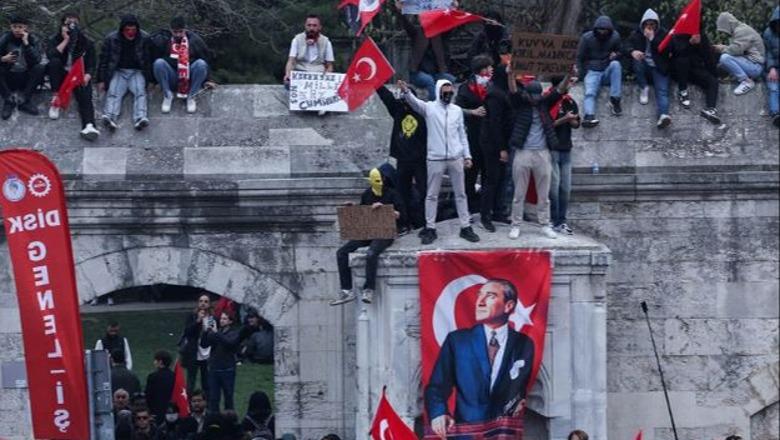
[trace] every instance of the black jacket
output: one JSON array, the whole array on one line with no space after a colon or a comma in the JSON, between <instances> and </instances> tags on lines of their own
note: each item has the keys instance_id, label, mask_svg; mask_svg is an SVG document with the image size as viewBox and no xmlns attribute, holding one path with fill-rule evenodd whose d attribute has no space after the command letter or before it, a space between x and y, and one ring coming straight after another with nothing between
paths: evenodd
<instances>
[{"instance_id":1,"label":"black jacket","mask_svg":"<svg viewBox=\"0 0 780 440\"><path fill-rule=\"evenodd\" d=\"M573 146L571 138L572 136L572 130L579 127L579 125L573 126L568 123L563 123L555 128L556 137L558 142L557 146L551 148L551 149L561 151L570 151ZM564 116L569 112L579 115L579 110L576 101L567 95L568 99L563 99L554 120L557 120Z\"/></svg>"},{"instance_id":2,"label":"black jacket","mask_svg":"<svg viewBox=\"0 0 780 440\"><path fill-rule=\"evenodd\" d=\"M240 348L239 334L239 330L231 327L226 330L222 329L218 331L208 331L203 334L200 344L203 348L211 347L208 363L209 370L225 370L235 368L236 362L236 354Z\"/></svg>"},{"instance_id":3,"label":"black jacket","mask_svg":"<svg viewBox=\"0 0 780 440\"><path fill-rule=\"evenodd\" d=\"M202 330L202 323L197 322L197 313L191 313L187 315L184 329L179 344L179 353L181 357L182 366L186 368L193 366L197 358L198 343Z\"/></svg>"},{"instance_id":4,"label":"black jacket","mask_svg":"<svg viewBox=\"0 0 780 440\"><path fill-rule=\"evenodd\" d=\"M49 39L46 53L49 60L59 59L64 67L67 62L70 50L73 54L72 61L80 57L84 56L84 62L85 72L91 76L95 76L96 66L96 52L94 44L84 33L79 32L76 41L72 40L62 53L58 51L57 47L63 40L62 34L58 32Z\"/></svg>"},{"instance_id":5,"label":"black jacket","mask_svg":"<svg viewBox=\"0 0 780 440\"><path fill-rule=\"evenodd\" d=\"M38 39L34 35L30 34L28 40L28 45L23 45L21 40L14 37L11 31L7 31L0 36L0 56L4 56L9 53L12 49L17 47L21 48L22 54L26 63L28 71L33 66L41 62L41 51ZM0 63L0 69L7 70L13 65L5 63Z\"/></svg>"},{"instance_id":6,"label":"black jacket","mask_svg":"<svg viewBox=\"0 0 780 440\"><path fill-rule=\"evenodd\" d=\"M499 152L508 150L508 143L512 130L512 107L509 101L507 92L502 88L495 84L491 84L484 102L485 108L488 114L481 120L480 135L480 142L483 154L486 155L497 156Z\"/></svg>"},{"instance_id":7,"label":"black jacket","mask_svg":"<svg viewBox=\"0 0 780 440\"><path fill-rule=\"evenodd\" d=\"M407 224L406 219L406 210L402 199L397 191L393 187L388 177L383 174L383 181L384 179L382 194L381 196L376 196L370 188L366 189L363 193L361 197L360 205L372 205L377 202L381 203L384 205L393 205L394 210L398 211L400 215L396 222L397 226L403 225Z\"/></svg>"},{"instance_id":8,"label":"black jacket","mask_svg":"<svg viewBox=\"0 0 780 440\"><path fill-rule=\"evenodd\" d=\"M111 369L111 379L112 395L117 390L121 388L128 392L129 396L131 397L136 393L141 392L141 387L139 379L134 373L123 366L113 366Z\"/></svg>"},{"instance_id":9,"label":"black jacket","mask_svg":"<svg viewBox=\"0 0 780 440\"><path fill-rule=\"evenodd\" d=\"M526 92L524 88L519 88L517 92L510 95L510 99L514 112L514 122L510 140L510 146L517 149L523 149L533 121L533 111L539 112L548 150L549 149L557 150L559 147L558 141L550 114L550 108L561 96L557 90L554 90L550 93L541 97L537 105L533 105L530 95Z\"/></svg>"},{"instance_id":10,"label":"black jacket","mask_svg":"<svg viewBox=\"0 0 780 440\"><path fill-rule=\"evenodd\" d=\"M151 373L147 376L145 388L145 393L148 406L150 411L155 417L158 423L163 420L166 408L171 399L175 380L175 374L168 368L163 368Z\"/></svg>"},{"instance_id":11,"label":"black jacket","mask_svg":"<svg viewBox=\"0 0 780 440\"><path fill-rule=\"evenodd\" d=\"M715 75L717 71L718 57L705 34L701 33L701 42L697 45L692 45L689 40L691 36L682 34L673 36L667 50L673 59L678 59L685 58L689 59L690 67L695 68L703 69L708 71Z\"/></svg>"},{"instance_id":12,"label":"black jacket","mask_svg":"<svg viewBox=\"0 0 780 440\"><path fill-rule=\"evenodd\" d=\"M576 62L581 81L586 75L588 70L599 71L604 71L609 65L611 61L609 57L610 53L614 52L618 54L616 60L620 61L620 56L622 52L620 36L614 27L610 18L606 16L602 16L596 19L592 30L585 33L581 36L578 47ZM611 35L605 40L599 40L594 32L595 29L607 29L611 31Z\"/></svg>"},{"instance_id":13,"label":"black jacket","mask_svg":"<svg viewBox=\"0 0 780 440\"><path fill-rule=\"evenodd\" d=\"M175 70L177 67L177 61L170 57L171 49L171 43L172 35L169 30L160 30L152 35L150 38L152 49L153 60L161 58L168 62ZM196 33L187 30L186 34L188 41L189 55L189 60L190 64L199 59L203 59L204 61L208 62L210 56L210 52L204 40Z\"/></svg>"},{"instance_id":14,"label":"black jacket","mask_svg":"<svg viewBox=\"0 0 780 440\"><path fill-rule=\"evenodd\" d=\"M99 58L97 81L99 83L106 83L106 88L119 65L122 47L122 42L124 38L121 33L121 29L127 25L134 25L138 26L139 31L134 41L135 56L141 70L148 81L152 78L151 66L152 66L150 47L148 34L140 29L140 25L137 19L133 16L125 16L122 19L118 30L110 33L104 40Z\"/></svg>"},{"instance_id":15,"label":"black jacket","mask_svg":"<svg viewBox=\"0 0 780 440\"><path fill-rule=\"evenodd\" d=\"M668 32L664 29L659 27L656 31L654 38L650 43L650 48L653 61L660 72L664 75L668 75L670 67L669 49L665 50L663 53L659 53L658 46L665 37ZM644 53L646 50L647 39L644 35L642 29L635 29L632 33L628 40L626 48L628 57L632 51L636 50Z\"/></svg>"},{"instance_id":16,"label":"black jacket","mask_svg":"<svg viewBox=\"0 0 780 440\"><path fill-rule=\"evenodd\" d=\"M455 99L455 104L466 110L476 109L484 104L484 98L480 98L471 88L475 82L473 74L470 79L459 87L457 95ZM479 148L481 136L482 117L480 117L468 114L464 114L464 121L470 150L472 157L480 152L476 151Z\"/></svg>"},{"instance_id":17,"label":"black jacket","mask_svg":"<svg viewBox=\"0 0 780 440\"><path fill-rule=\"evenodd\" d=\"M390 146L390 156L395 158L399 162L424 162L426 158L427 146L427 130L424 118L416 112L402 99L396 99L386 87L382 86L376 91L393 120L392 136Z\"/></svg>"}]
</instances>

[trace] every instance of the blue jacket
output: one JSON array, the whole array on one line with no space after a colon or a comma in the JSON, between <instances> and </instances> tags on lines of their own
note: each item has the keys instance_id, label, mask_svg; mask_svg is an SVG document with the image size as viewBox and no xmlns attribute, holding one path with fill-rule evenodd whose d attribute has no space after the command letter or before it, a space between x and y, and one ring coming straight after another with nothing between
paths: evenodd
<instances>
[{"instance_id":1,"label":"blue jacket","mask_svg":"<svg viewBox=\"0 0 780 440\"><path fill-rule=\"evenodd\" d=\"M447 402L454 386L457 391L454 419L456 423L470 423L486 421L504 415L512 415L519 401L525 398L534 358L534 343L528 336L509 329L501 366L495 383L491 391L490 382L491 370L488 357L486 337L483 325L479 324L471 328L454 331L447 336L440 352L424 394L426 409L430 419L449 413Z\"/></svg>"},{"instance_id":2,"label":"blue jacket","mask_svg":"<svg viewBox=\"0 0 780 440\"><path fill-rule=\"evenodd\" d=\"M606 70L611 61L609 58L610 53L615 52L619 56L615 59L619 62L622 52L621 39L619 33L615 30L612 22L610 18L606 16L599 16L594 23L593 30L584 33L580 39L577 51L576 63L578 68L580 79L583 79L589 70L600 72ZM611 33L605 40L601 40L596 37L595 29L608 29Z\"/></svg>"},{"instance_id":3,"label":"blue jacket","mask_svg":"<svg viewBox=\"0 0 780 440\"><path fill-rule=\"evenodd\" d=\"M769 69L773 67L780 70L780 34L772 31L772 24L780 22L780 6L777 6L774 10L770 20L769 24L763 33L763 38L766 50L766 70L769 71Z\"/></svg>"}]
</instances>

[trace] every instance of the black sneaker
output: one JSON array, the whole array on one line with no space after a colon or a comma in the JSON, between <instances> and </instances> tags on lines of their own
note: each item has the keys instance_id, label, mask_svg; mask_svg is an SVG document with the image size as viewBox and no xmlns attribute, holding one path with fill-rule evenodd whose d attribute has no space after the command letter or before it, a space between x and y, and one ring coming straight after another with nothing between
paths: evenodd
<instances>
[{"instance_id":1,"label":"black sneaker","mask_svg":"<svg viewBox=\"0 0 780 440\"><path fill-rule=\"evenodd\" d=\"M398 236L400 237L406 235L411 231L410 227L406 226L403 226L398 229Z\"/></svg>"},{"instance_id":2,"label":"black sneaker","mask_svg":"<svg viewBox=\"0 0 780 440\"><path fill-rule=\"evenodd\" d=\"M482 218L480 223L483 228L489 232L494 232L497 230L491 221L491 220L484 218Z\"/></svg>"},{"instance_id":3,"label":"black sneaker","mask_svg":"<svg viewBox=\"0 0 780 440\"><path fill-rule=\"evenodd\" d=\"M780 114L774 114L772 117L772 122L775 127L780 128Z\"/></svg>"},{"instance_id":4,"label":"black sneaker","mask_svg":"<svg viewBox=\"0 0 780 440\"><path fill-rule=\"evenodd\" d=\"M495 215L495 213L492 217L492 221L495 222L505 224L511 224L511 220L507 217L500 215Z\"/></svg>"},{"instance_id":5,"label":"black sneaker","mask_svg":"<svg viewBox=\"0 0 780 440\"><path fill-rule=\"evenodd\" d=\"M436 229L432 229L426 228L422 231L421 240L421 244L426 245L433 243L437 238L437 234L435 230Z\"/></svg>"},{"instance_id":6,"label":"black sneaker","mask_svg":"<svg viewBox=\"0 0 780 440\"><path fill-rule=\"evenodd\" d=\"M608 105L613 116L619 116L622 114L621 99L618 97L610 97L609 100Z\"/></svg>"},{"instance_id":7,"label":"black sneaker","mask_svg":"<svg viewBox=\"0 0 780 440\"><path fill-rule=\"evenodd\" d=\"M27 114L35 116L39 115L39 112L37 108L30 100L27 100L17 106L17 109L21 112L27 113Z\"/></svg>"},{"instance_id":8,"label":"black sneaker","mask_svg":"<svg viewBox=\"0 0 780 440\"><path fill-rule=\"evenodd\" d=\"M582 125L585 128L591 128L595 127L599 124L599 120L593 115L585 115Z\"/></svg>"},{"instance_id":9,"label":"black sneaker","mask_svg":"<svg viewBox=\"0 0 780 440\"><path fill-rule=\"evenodd\" d=\"M12 114L14 109L16 106L14 102L13 102L10 98L5 100L2 108L2 112L0 116L1 116L3 120L5 120L9 119Z\"/></svg>"},{"instance_id":10,"label":"black sneaker","mask_svg":"<svg viewBox=\"0 0 780 440\"><path fill-rule=\"evenodd\" d=\"M468 241L473 242L479 242L480 240L479 236L475 233L471 227L467 227L465 228L461 228L460 233L460 237Z\"/></svg>"},{"instance_id":11,"label":"black sneaker","mask_svg":"<svg viewBox=\"0 0 780 440\"><path fill-rule=\"evenodd\" d=\"M700 111L700 115L706 119L713 124L717 125L721 125L721 120L719 116L716 108L707 108Z\"/></svg>"},{"instance_id":12,"label":"black sneaker","mask_svg":"<svg viewBox=\"0 0 780 440\"><path fill-rule=\"evenodd\" d=\"M690 109L691 103L689 95L687 89L686 90L682 90L678 91L678 98L680 105L686 109Z\"/></svg>"}]
</instances>

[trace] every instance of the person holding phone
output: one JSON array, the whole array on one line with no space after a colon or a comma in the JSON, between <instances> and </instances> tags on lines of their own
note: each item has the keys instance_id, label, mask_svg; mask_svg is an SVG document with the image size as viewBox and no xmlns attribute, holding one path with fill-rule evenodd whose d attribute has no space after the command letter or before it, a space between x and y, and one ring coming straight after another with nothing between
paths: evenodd
<instances>
[{"instance_id":1,"label":"person holding phone","mask_svg":"<svg viewBox=\"0 0 780 440\"><path fill-rule=\"evenodd\" d=\"M210 316L205 331L198 346L211 349L208 364L209 369L208 376L209 380L208 409L214 413L219 413L220 399L224 394L224 410L234 410L234 394L236 370L236 355L240 347L239 330L234 327L234 316L223 311L219 317L219 329L215 317Z\"/></svg>"},{"instance_id":2,"label":"person holding phone","mask_svg":"<svg viewBox=\"0 0 780 440\"><path fill-rule=\"evenodd\" d=\"M32 115L38 115L38 110L31 100L33 92L43 79L45 68L41 61L41 54L38 40L29 32L29 22L26 18L19 16L11 16L10 21L10 30L0 36L0 96L4 102L0 114L3 120L9 119L15 108ZM21 92L21 99L17 102L11 94L15 91Z\"/></svg>"},{"instance_id":3,"label":"person holding phone","mask_svg":"<svg viewBox=\"0 0 780 440\"><path fill-rule=\"evenodd\" d=\"M187 315L185 326L179 344L179 352L182 365L187 371L187 389L189 394L195 389L198 372L201 376L201 389L208 394L208 361L211 349L210 347L201 347L199 342L203 334L214 322L210 296L204 291L198 298L196 309Z\"/></svg>"}]
</instances>

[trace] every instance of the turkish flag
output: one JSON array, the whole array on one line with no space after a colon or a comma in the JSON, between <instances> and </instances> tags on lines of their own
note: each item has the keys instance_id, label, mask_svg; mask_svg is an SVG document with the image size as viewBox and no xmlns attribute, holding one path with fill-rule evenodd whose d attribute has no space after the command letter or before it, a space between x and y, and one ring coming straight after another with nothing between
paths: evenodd
<instances>
[{"instance_id":1,"label":"turkish flag","mask_svg":"<svg viewBox=\"0 0 780 440\"><path fill-rule=\"evenodd\" d=\"M701 12L701 0L693 0L683 9L682 13L672 28L659 45L658 49L661 53L664 51L674 35L695 35L700 34Z\"/></svg>"},{"instance_id":2,"label":"turkish flag","mask_svg":"<svg viewBox=\"0 0 780 440\"><path fill-rule=\"evenodd\" d=\"M171 402L176 403L179 409L179 417L187 417L190 413L186 383L183 369L178 359L174 368L175 380L171 398Z\"/></svg>"},{"instance_id":3,"label":"turkish flag","mask_svg":"<svg viewBox=\"0 0 780 440\"><path fill-rule=\"evenodd\" d=\"M347 102L349 111L356 109L381 86L387 82L394 74L394 70L374 41L369 36L355 54L342 83L338 90L338 95Z\"/></svg>"},{"instance_id":4,"label":"turkish flag","mask_svg":"<svg viewBox=\"0 0 780 440\"><path fill-rule=\"evenodd\" d=\"M356 35L360 36L363 30L373 19L377 15L381 9L381 7L385 0L359 0L358 7L359 15L361 23L360 27Z\"/></svg>"},{"instance_id":5,"label":"turkish flag","mask_svg":"<svg viewBox=\"0 0 780 440\"><path fill-rule=\"evenodd\" d=\"M431 38L455 28L466 24L483 20L483 17L460 10L452 9L447 9L443 10L436 10L421 12L419 15L419 20L422 27L427 38Z\"/></svg>"},{"instance_id":6,"label":"turkish flag","mask_svg":"<svg viewBox=\"0 0 780 440\"><path fill-rule=\"evenodd\" d=\"M375 414L370 433L372 440L417 440L417 436L401 419L397 414L387 399L385 394L385 390L383 389L381 398Z\"/></svg>"},{"instance_id":7,"label":"turkish flag","mask_svg":"<svg viewBox=\"0 0 780 440\"><path fill-rule=\"evenodd\" d=\"M59 108L64 109L68 108L73 90L83 85L85 73L85 69L83 57L79 57L72 65L61 86L55 97L55 99L52 105Z\"/></svg>"}]
</instances>

